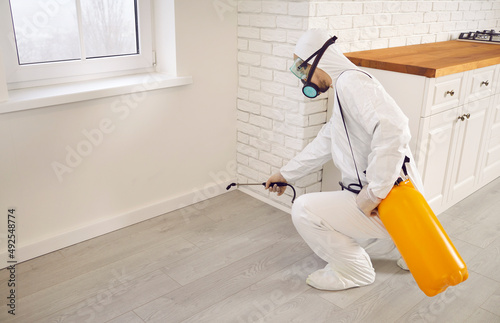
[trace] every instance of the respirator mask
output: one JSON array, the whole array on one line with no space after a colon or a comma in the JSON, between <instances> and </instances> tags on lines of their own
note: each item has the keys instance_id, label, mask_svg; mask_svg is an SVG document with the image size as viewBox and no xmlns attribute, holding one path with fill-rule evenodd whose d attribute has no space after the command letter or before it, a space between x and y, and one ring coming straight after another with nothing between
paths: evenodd
<instances>
[{"instance_id":1,"label":"respirator mask","mask_svg":"<svg viewBox=\"0 0 500 323\"><path fill-rule=\"evenodd\" d=\"M300 79L303 84L302 92L305 96L311 99L317 97L321 93L319 87L315 84L311 82L312 77L319 62L322 56L326 50L330 45L334 44L337 37L333 36L332 38L328 39L322 47L305 60L300 59L302 58L297 58L290 69L291 72ZM309 65L308 62L316 56L312 65Z\"/></svg>"}]
</instances>

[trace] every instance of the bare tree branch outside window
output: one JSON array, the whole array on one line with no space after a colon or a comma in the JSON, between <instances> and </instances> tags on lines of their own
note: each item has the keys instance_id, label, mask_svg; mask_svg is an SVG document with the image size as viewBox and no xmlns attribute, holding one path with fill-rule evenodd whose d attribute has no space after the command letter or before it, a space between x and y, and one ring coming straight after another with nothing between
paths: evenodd
<instances>
[{"instance_id":1,"label":"bare tree branch outside window","mask_svg":"<svg viewBox=\"0 0 500 323\"><path fill-rule=\"evenodd\" d=\"M77 7L77 1L31 0L11 0L11 10L18 56L19 64L29 64L71 60L75 60L114 56L138 54L139 50L137 23L137 0L80 0L81 9ZM80 12L81 24L77 23ZM82 42L85 50L81 48Z\"/></svg>"},{"instance_id":2,"label":"bare tree branch outside window","mask_svg":"<svg viewBox=\"0 0 500 323\"><path fill-rule=\"evenodd\" d=\"M82 14L82 22L86 56L87 58L134 54L138 53L136 26L136 6L135 1L131 0L126 1L106 0L81 0Z\"/></svg>"}]
</instances>

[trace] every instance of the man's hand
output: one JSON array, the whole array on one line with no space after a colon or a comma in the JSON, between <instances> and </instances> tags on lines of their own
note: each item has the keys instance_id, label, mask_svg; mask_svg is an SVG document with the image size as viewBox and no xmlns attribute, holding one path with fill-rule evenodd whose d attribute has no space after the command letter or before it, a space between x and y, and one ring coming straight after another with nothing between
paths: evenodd
<instances>
[{"instance_id":1,"label":"man's hand","mask_svg":"<svg viewBox=\"0 0 500 323\"><path fill-rule=\"evenodd\" d=\"M278 194L277 193L278 196L282 195L285 191L286 190L286 186L280 186L274 185L270 187L271 182L272 183L279 182L287 183L286 179L284 178L280 172L274 174L270 177L269 178L266 183L265 189L269 189L270 192L277 192Z\"/></svg>"},{"instance_id":2,"label":"man's hand","mask_svg":"<svg viewBox=\"0 0 500 323\"><path fill-rule=\"evenodd\" d=\"M359 209L367 216L374 216L378 214L375 209L376 209L379 204L380 204L381 200L375 196L369 191L367 186L364 186L356 198L356 202Z\"/></svg>"}]
</instances>

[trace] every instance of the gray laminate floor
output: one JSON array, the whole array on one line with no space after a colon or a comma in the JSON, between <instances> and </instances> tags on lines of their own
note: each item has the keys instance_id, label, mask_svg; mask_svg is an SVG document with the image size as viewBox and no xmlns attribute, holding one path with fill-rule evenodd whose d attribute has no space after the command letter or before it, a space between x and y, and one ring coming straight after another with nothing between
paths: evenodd
<instances>
[{"instance_id":1,"label":"gray laminate floor","mask_svg":"<svg viewBox=\"0 0 500 323\"><path fill-rule=\"evenodd\" d=\"M452 322L500 322L500 204L500 178L441 215L439 219L468 265L470 276L466 282L432 298L425 296L417 287L411 275L397 267L394 254L372 259L378 277L373 285L339 292L326 292L313 289L305 284L306 275L324 266L324 262L314 255L297 234L287 214L236 190L190 207L173 212L20 264L16 268L18 287L16 317L6 314L7 270L0 271L0 322L111 322L115 323L158 322Z\"/></svg>"}]
</instances>

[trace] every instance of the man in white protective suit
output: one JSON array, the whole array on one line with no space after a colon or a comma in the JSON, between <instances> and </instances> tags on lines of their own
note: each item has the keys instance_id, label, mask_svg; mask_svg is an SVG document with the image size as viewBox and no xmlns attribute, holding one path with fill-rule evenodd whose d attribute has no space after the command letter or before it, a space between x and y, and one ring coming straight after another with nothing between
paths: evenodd
<instances>
[{"instance_id":1,"label":"man in white protective suit","mask_svg":"<svg viewBox=\"0 0 500 323\"><path fill-rule=\"evenodd\" d=\"M322 128L315 139L267 181L266 188L281 195L287 186L268 186L273 182L292 182L318 169L331 158L342 175L342 191L322 192L304 194L295 201L292 208L292 219L297 231L315 253L329 264L310 274L306 281L312 287L323 290L340 290L372 284L376 278L369 254L370 249L388 252L394 250L394 245L377 212L377 206L387 195L400 175L405 157L410 157L410 162L406 164L409 176L416 188L423 193L423 186L408 145L410 138L408 120L396 103L374 77L362 71L347 59L334 44L336 37L330 37L325 30L308 30L298 41L295 48L294 63L291 70L304 83L303 92L310 99L328 90L335 91L332 117ZM406 265L401 257L397 262L400 267L407 270ZM340 101L343 117L339 108Z\"/></svg>"}]
</instances>

